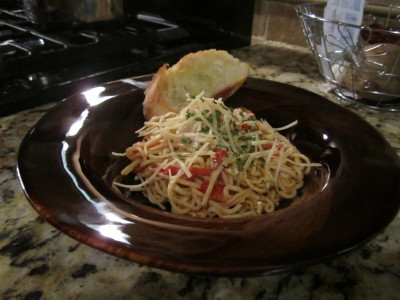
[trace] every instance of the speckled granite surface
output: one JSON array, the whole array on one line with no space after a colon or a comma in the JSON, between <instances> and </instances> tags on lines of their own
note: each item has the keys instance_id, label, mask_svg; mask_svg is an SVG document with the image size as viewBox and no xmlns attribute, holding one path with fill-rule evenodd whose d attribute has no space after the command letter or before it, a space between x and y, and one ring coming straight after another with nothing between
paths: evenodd
<instances>
[{"instance_id":1,"label":"speckled granite surface","mask_svg":"<svg viewBox=\"0 0 400 300\"><path fill-rule=\"evenodd\" d=\"M125 261L103 253L75 241L41 220L26 200L17 178L16 165L18 147L24 135L53 104L41 107L0 118L0 299L7 299L181 299L400 299L400 215L380 234L367 244L349 253L327 261L290 272L267 276L241 278L211 277L173 273ZM328 87L319 74L313 58L307 50L269 42L267 45L257 45L236 51L235 55L251 65L251 76L265 78L292 84L320 94L353 110L362 116L382 133L395 148L400 149L400 119L398 113L380 113L357 108L340 102L328 91Z\"/></svg>"}]
</instances>

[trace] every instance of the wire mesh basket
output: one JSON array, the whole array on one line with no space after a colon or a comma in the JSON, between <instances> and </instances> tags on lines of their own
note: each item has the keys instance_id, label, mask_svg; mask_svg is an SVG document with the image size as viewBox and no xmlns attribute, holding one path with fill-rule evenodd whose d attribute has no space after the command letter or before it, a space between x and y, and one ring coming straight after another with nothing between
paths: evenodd
<instances>
[{"instance_id":1,"label":"wire mesh basket","mask_svg":"<svg viewBox=\"0 0 400 300\"><path fill-rule=\"evenodd\" d=\"M400 6L390 5L366 5L361 26L354 25L324 18L324 4L303 4L295 7L299 17L310 49L317 59L321 73L333 87L333 91L342 99L375 109L391 111L400 111Z\"/></svg>"}]
</instances>

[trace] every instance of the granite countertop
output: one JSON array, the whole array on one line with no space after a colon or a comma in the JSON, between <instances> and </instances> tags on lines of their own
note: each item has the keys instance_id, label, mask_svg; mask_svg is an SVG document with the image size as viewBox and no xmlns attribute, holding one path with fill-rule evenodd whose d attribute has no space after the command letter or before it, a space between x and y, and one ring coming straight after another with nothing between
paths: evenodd
<instances>
[{"instance_id":1,"label":"granite countertop","mask_svg":"<svg viewBox=\"0 0 400 300\"><path fill-rule=\"evenodd\" d=\"M42 220L26 200L16 175L16 163L18 148L23 137L28 131L54 104L52 103L0 118L0 298L5 299L181 299L400 299L400 214L396 217L386 229L372 240L358 249L329 260L292 271L274 275L254 277L213 277L176 273L149 267L120 259L96 250L74 240ZM349 108L375 126L399 153L400 145L400 119L398 113L383 113L360 108L341 102L334 96L318 71L317 64L307 49L270 42L236 50L234 55L251 65L251 76L287 83L312 91Z\"/></svg>"}]
</instances>

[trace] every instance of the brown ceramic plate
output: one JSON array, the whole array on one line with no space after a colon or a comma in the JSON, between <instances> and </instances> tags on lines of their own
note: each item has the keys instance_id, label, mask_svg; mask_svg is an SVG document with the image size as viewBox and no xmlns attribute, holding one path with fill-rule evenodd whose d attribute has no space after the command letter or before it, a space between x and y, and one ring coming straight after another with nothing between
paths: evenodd
<instances>
[{"instance_id":1,"label":"brown ceramic plate","mask_svg":"<svg viewBox=\"0 0 400 300\"><path fill-rule=\"evenodd\" d=\"M264 274L291 269L348 251L371 239L388 225L397 213L400 201L400 164L396 153L374 128L353 113L313 93L292 86L251 78L227 103L231 107L244 106L252 110L258 117L267 119L273 126L282 126L298 119L298 125L285 133L311 160L323 162L325 172L315 172L307 185L312 186L307 199L278 210L270 215L232 220L183 217L148 206L139 201L129 204L123 196L111 189L106 171L112 163L110 152L123 150L136 140L134 131L142 126L144 121L142 111L143 92L122 81L112 82L72 96L47 113L27 135L20 148L18 163L20 179L29 201L44 219L65 233L86 244L114 255L140 263L174 271L226 275Z\"/></svg>"}]
</instances>

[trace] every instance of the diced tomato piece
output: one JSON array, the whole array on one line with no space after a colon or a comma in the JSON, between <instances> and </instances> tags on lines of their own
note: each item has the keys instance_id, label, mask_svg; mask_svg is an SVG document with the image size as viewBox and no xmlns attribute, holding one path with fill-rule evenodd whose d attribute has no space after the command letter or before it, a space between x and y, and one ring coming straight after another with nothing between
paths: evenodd
<instances>
[{"instance_id":1,"label":"diced tomato piece","mask_svg":"<svg viewBox=\"0 0 400 300\"><path fill-rule=\"evenodd\" d=\"M269 150L272 148L273 144L272 142L267 142L269 143L262 144L262 146L264 149ZM284 145L279 143L275 146L276 151L277 150L279 150L284 147Z\"/></svg>"},{"instance_id":2,"label":"diced tomato piece","mask_svg":"<svg viewBox=\"0 0 400 300\"><path fill-rule=\"evenodd\" d=\"M270 150L271 149L273 144L271 143L264 143L266 144L262 144L263 149Z\"/></svg>"},{"instance_id":3,"label":"diced tomato piece","mask_svg":"<svg viewBox=\"0 0 400 300\"><path fill-rule=\"evenodd\" d=\"M199 176L210 176L212 172L212 170L208 168L198 167L190 167L189 170L192 174L192 175Z\"/></svg>"},{"instance_id":4,"label":"diced tomato piece","mask_svg":"<svg viewBox=\"0 0 400 300\"><path fill-rule=\"evenodd\" d=\"M241 126L241 130L248 132L250 129L251 128L249 124L245 123L244 122Z\"/></svg>"},{"instance_id":5,"label":"diced tomato piece","mask_svg":"<svg viewBox=\"0 0 400 300\"><path fill-rule=\"evenodd\" d=\"M212 199L217 200L221 200L221 197L223 193L224 187L224 185L222 184L218 184L218 183L214 185L211 195Z\"/></svg>"},{"instance_id":6,"label":"diced tomato piece","mask_svg":"<svg viewBox=\"0 0 400 300\"><path fill-rule=\"evenodd\" d=\"M199 190L201 191L199 192L205 193L208 187L209 183L208 181L203 181L201 185Z\"/></svg>"},{"instance_id":7,"label":"diced tomato piece","mask_svg":"<svg viewBox=\"0 0 400 300\"><path fill-rule=\"evenodd\" d=\"M159 171L162 173L167 175L172 174L170 175L175 175L179 172L180 168L181 167L176 166L172 166L174 165L170 166L166 168L163 168Z\"/></svg>"},{"instance_id":8,"label":"diced tomato piece","mask_svg":"<svg viewBox=\"0 0 400 300\"><path fill-rule=\"evenodd\" d=\"M224 185L219 183L215 183L210 194L210 199L212 199L216 201L222 201L222 197L224 186ZM199 191L200 189L200 192L204 193L206 192L209 185L209 182L207 181L203 181L201 185Z\"/></svg>"},{"instance_id":9,"label":"diced tomato piece","mask_svg":"<svg viewBox=\"0 0 400 300\"><path fill-rule=\"evenodd\" d=\"M221 164L223 160L227 155L228 154L228 150L226 149L220 149L216 151L215 151L214 168L218 168Z\"/></svg>"}]
</instances>

